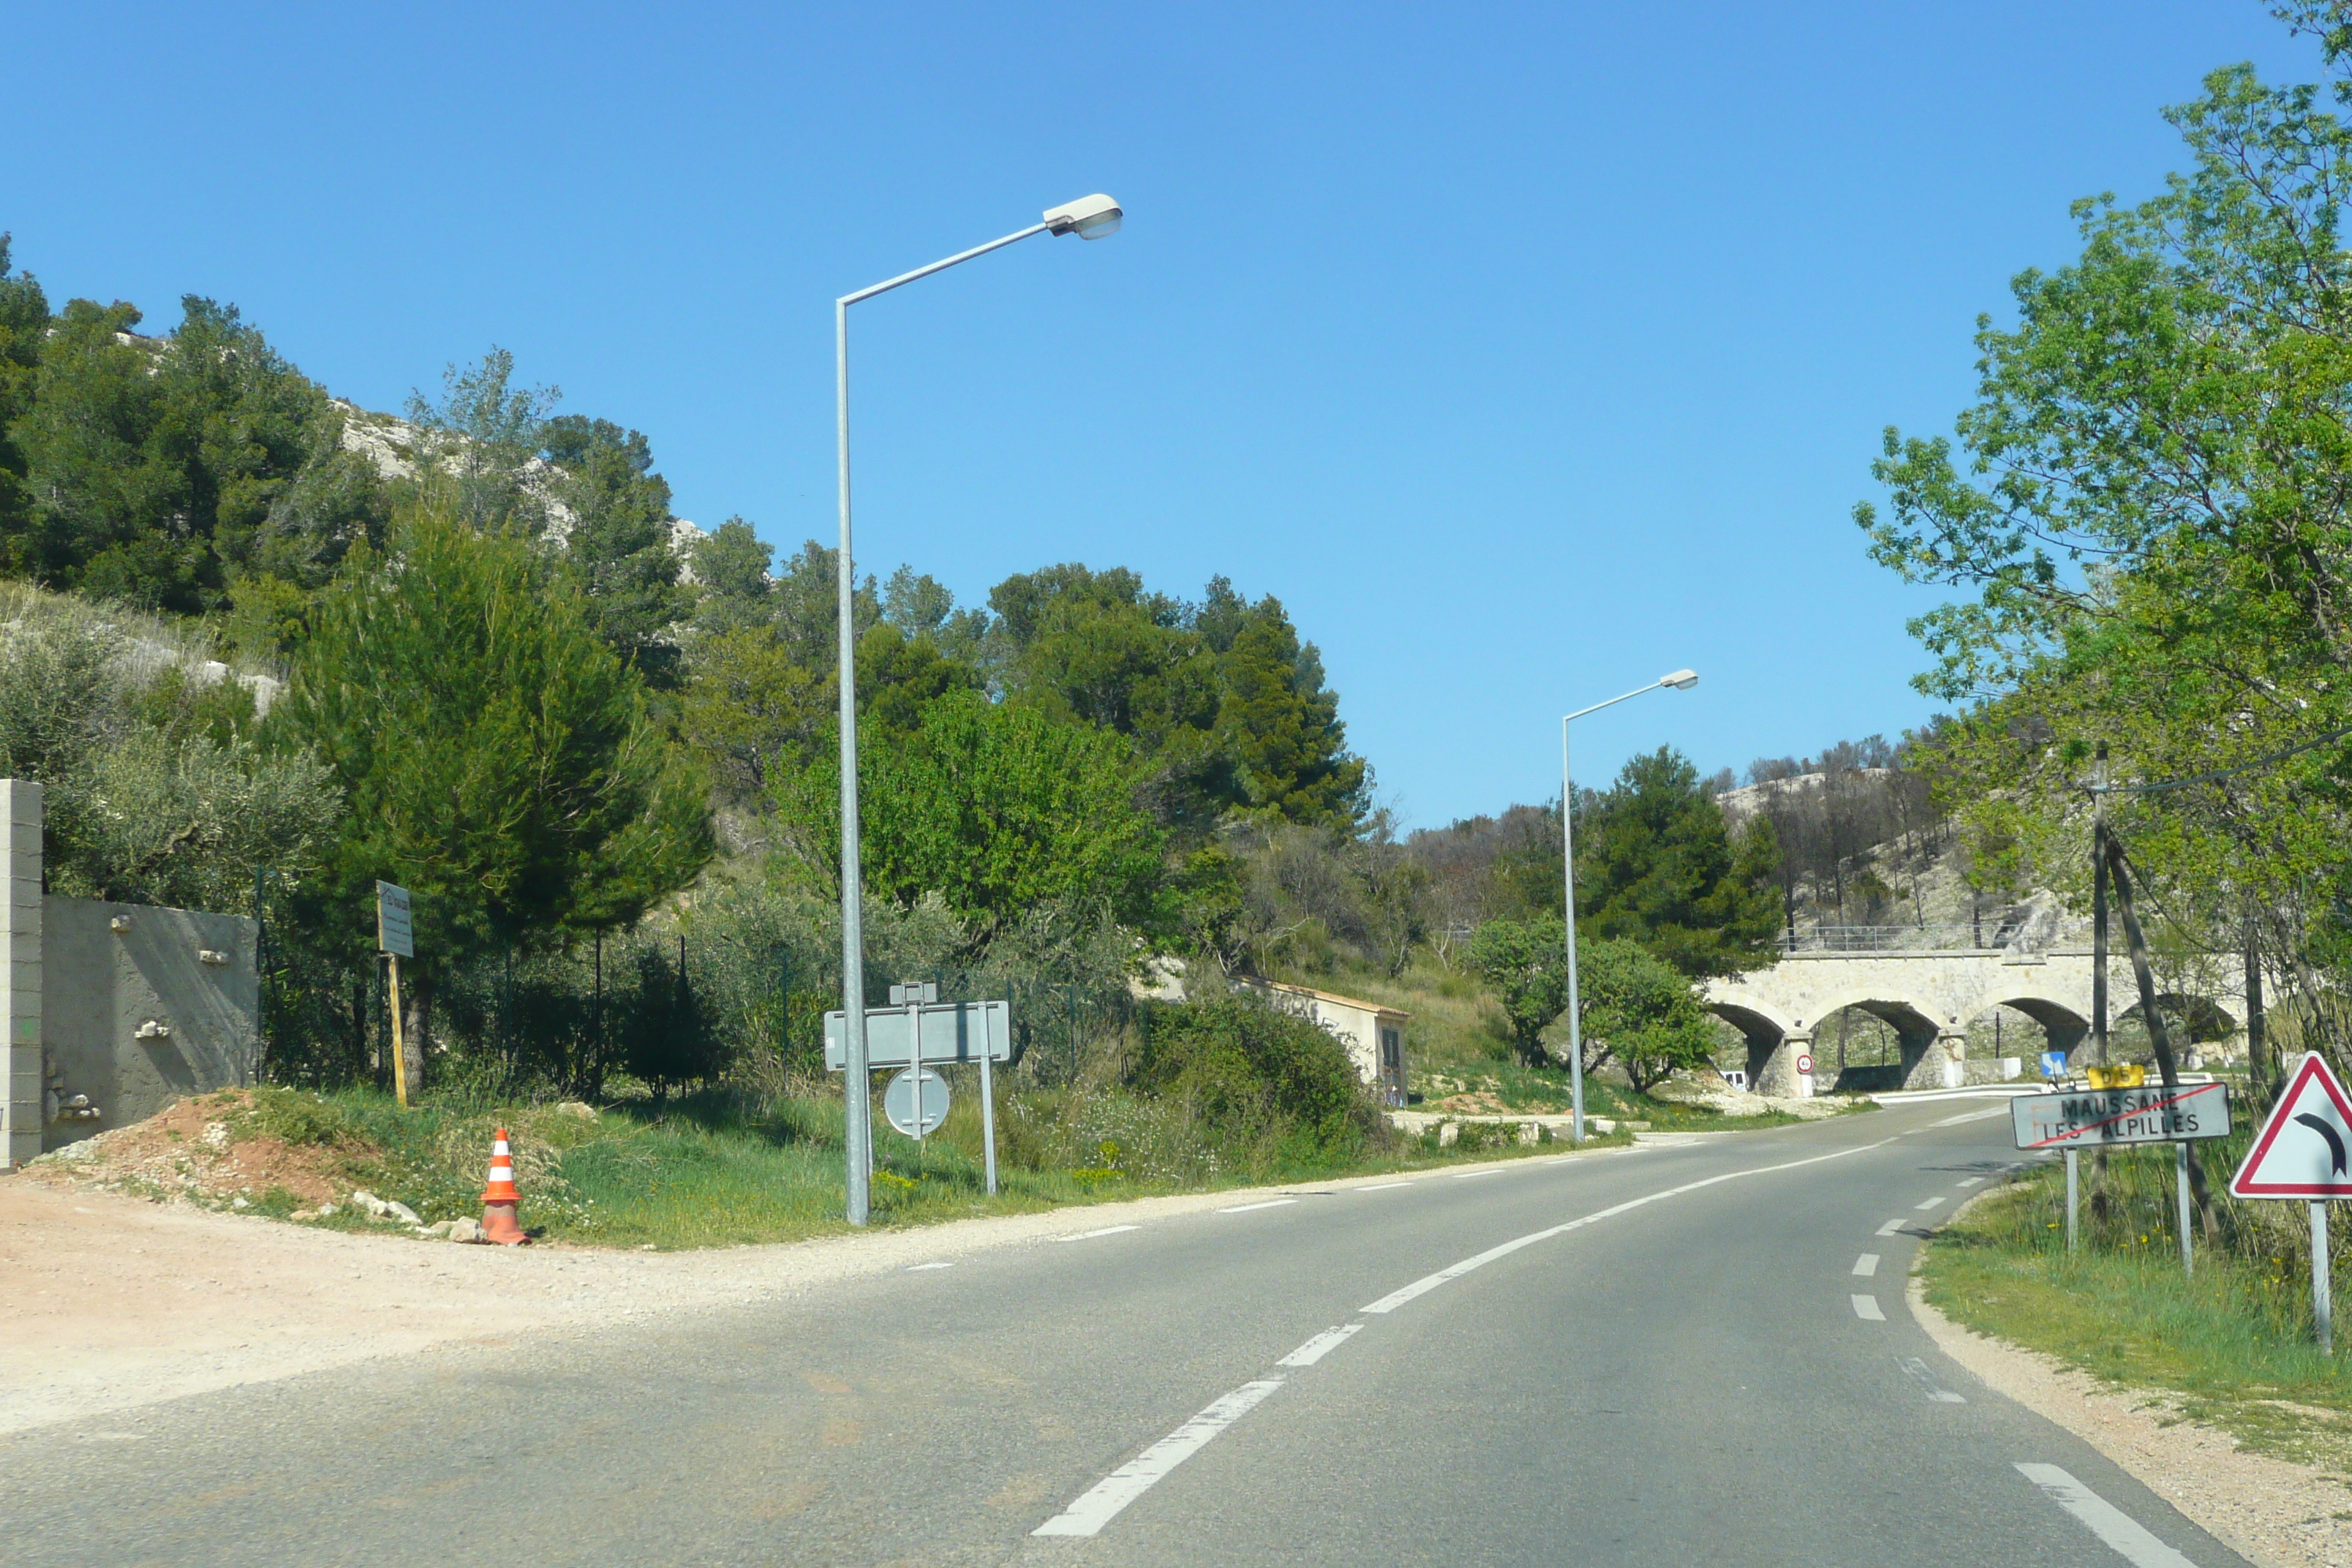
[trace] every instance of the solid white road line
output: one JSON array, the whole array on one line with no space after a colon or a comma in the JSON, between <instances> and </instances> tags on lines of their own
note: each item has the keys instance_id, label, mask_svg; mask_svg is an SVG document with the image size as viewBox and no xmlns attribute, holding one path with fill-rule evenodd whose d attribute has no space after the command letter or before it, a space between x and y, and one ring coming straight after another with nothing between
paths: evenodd
<instances>
[{"instance_id":1,"label":"solid white road line","mask_svg":"<svg viewBox=\"0 0 2352 1568\"><path fill-rule=\"evenodd\" d=\"M1851 1272L1857 1277L1874 1277L1880 1259L1880 1255L1873 1253L1859 1254Z\"/></svg>"},{"instance_id":2,"label":"solid white road line","mask_svg":"<svg viewBox=\"0 0 2352 1568\"><path fill-rule=\"evenodd\" d=\"M1527 1247L1651 1204L1729 1181L1802 1167L1886 1146L1893 1138L1796 1161L1725 1173L1651 1194L1576 1219L1508 1241L1411 1283L1359 1310L1367 1314L1386 1314L1444 1284Z\"/></svg>"},{"instance_id":3,"label":"solid white road line","mask_svg":"<svg viewBox=\"0 0 2352 1568\"><path fill-rule=\"evenodd\" d=\"M1252 1381L1217 1400L1170 1435L1114 1472L1032 1532L1035 1536L1092 1536L1128 1505L1281 1385L1281 1379Z\"/></svg>"},{"instance_id":4,"label":"solid white road line","mask_svg":"<svg viewBox=\"0 0 2352 1568\"><path fill-rule=\"evenodd\" d=\"M1362 1186L1353 1190L1360 1192L1373 1192L1407 1187L1414 1184L1409 1181L1404 1181Z\"/></svg>"},{"instance_id":5,"label":"solid white road line","mask_svg":"<svg viewBox=\"0 0 2352 1568\"><path fill-rule=\"evenodd\" d=\"M1856 1294L1850 1297L1853 1310L1857 1318L1868 1321L1885 1321L1885 1316L1874 1296Z\"/></svg>"},{"instance_id":6,"label":"solid white road line","mask_svg":"<svg viewBox=\"0 0 2352 1568\"><path fill-rule=\"evenodd\" d=\"M1352 1323L1328 1330L1311 1338L1276 1364L1287 1367L1304 1367L1312 1365L1363 1327L1362 1323Z\"/></svg>"},{"instance_id":7,"label":"solid white road line","mask_svg":"<svg viewBox=\"0 0 2352 1568\"><path fill-rule=\"evenodd\" d=\"M2019 1462L2014 1468L2091 1530L2102 1542L2138 1568L2194 1568L2189 1560L2057 1466Z\"/></svg>"},{"instance_id":8,"label":"solid white road line","mask_svg":"<svg viewBox=\"0 0 2352 1568\"><path fill-rule=\"evenodd\" d=\"M1937 1195L1927 1199L1915 1205L1916 1209L1921 1211L1930 1210L1944 1203L1944 1197Z\"/></svg>"},{"instance_id":9,"label":"solid white road line","mask_svg":"<svg viewBox=\"0 0 2352 1568\"><path fill-rule=\"evenodd\" d=\"M1986 1178L1979 1176L1962 1180L1955 1184L1956 1187L1961 1189L1971 1188L1982 1183Z\"/></svg>"},{"instance_id":10,"label":"solid white road line","mask_svg":"<svg viewBox=\"0 0 2352 1568\"><path fill-rule=\"evenodd\" d=\"M1935 1382L1933 1373L1922 1359L1916 1357L1896 1357L1897 1364L1910 1379L1921 1387L1931 1401L1948 1404L1966 1404L1963 1395L1943 1388Z\"/></svg>"},{"instance_id":11,"label":"solid white road line","mask_svg":"<svg viewBox=\"0 0 2352 1568\"><path fill-rule=\"evenodd\" d=\"M1133 1224L1122 1224L1077 1234L1057 1237L1056 1241L1070 1242L1093 1238L1138 1230L1139 1226Z\"/></svg>"},{"instance_id":12,"label":"solid white road line","mask_svg":"<svg viewBox=\"0 0 2352 1568\"><path fill-rule=\"evenodd\" d=\"M908 1267L907 1271L920 1271L950 1268L955 1266L952 1262L936 1261Z\"/></svg>"},{"instance_id":13,"label":"solid white road line","mask_svg":"<svg viewBox=\"0 0 2352 1568\"><path fill-rule=\"evenodd\" d=\"M1874 1233L1880 1237L1888 1237L1895 1234L1907 1222L1899 1216L1887 1221Z\"/></svg>"},{"instance_id":14,"label":"solid white road line","mask_svg":"<svg viewBox=\"0 0 2352 1568\"><path fill-rule=\"evenodd\" d=\"M2013 1114L2005 1103L1994 1108L1952 1116L1929 1124L1928 1130L1963 1124Z\"/></svg>"},{"instance_id":15,"label":"solid white road line","mask_svg":"<svg viewBox=\"0 0 2352 1568\"><path fill-rule=\"evenodd\" d=\"M1222 1214L1240 1214L1293 1204L1299 1201L1294 1198L1281 1198L1220 1209L1215 1212Z\"/></svg>"},{"instance_id":16,"label":"solid white road line","mask_svg":"<svg viewBox=\"0 0 2352 1568\"><path fill-rule=\"evenodd\" d=\"M1500 1168L1491 1168L1483 1170L1457 1173L1453 1173L1453 1179L1469 1179L1503 1173Z\"/></svg>"}]
</instances>

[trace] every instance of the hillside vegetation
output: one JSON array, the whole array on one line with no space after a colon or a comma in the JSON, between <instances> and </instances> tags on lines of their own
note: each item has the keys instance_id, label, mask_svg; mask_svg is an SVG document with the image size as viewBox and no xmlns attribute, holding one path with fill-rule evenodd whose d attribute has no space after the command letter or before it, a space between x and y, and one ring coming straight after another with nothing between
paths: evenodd
<instances>
[{"instance_id":1,"label":"hillside vegetation","mask_svg":"<svg viewBox=\"0 0 2352 1568\"><path fill-rule=\"evenodd\" d=\"M412 891L419 951L400 975L412 1097L467 1117L570 1098L793 1149L829 1146L818 1021L839 994L836 556L818 541L780 556L741 517L706 531L678 520L646 435L563 406L494 348L393 416L353 408L301 374L235 308L191 296L157 336L131 304L52 300L0 242L0 567L16 582L0 636L0 767L49 785L48 861L59 889L261 915L267 1077L347 1107L392 1087L390 994L373 952L373 883ZM1533 1100L1561 1073L1558 864L1475 823L1406 836L1379 805L1317 651L1274 595L1246 595L1222 575L1184 597L1121 567L1060 563L1011 574L970 605L912 564L858 579L853 595L869 1005L896 979L931 980L950 996L1013 998L1019 1060L1006 1076L1008 1168L1171 1182L1228 1180L1403 1156L1373 1102L1501 1074ZM1773 955L1779 852L1769 826L1733 830L1687 760L1662 752L1580 799L1588 1067L1627 1095L1707 1061L1716 1038L1694 987ZM1415 999L1424 1082L1361 1086L1335 1039L1226 984L1260 974ZM893 1179L964 1183L961 1121L932 1149L884 1140ZM1185 999L1138 1002L1139 977L1175 963Z\"/></svg>"}]
</instances>

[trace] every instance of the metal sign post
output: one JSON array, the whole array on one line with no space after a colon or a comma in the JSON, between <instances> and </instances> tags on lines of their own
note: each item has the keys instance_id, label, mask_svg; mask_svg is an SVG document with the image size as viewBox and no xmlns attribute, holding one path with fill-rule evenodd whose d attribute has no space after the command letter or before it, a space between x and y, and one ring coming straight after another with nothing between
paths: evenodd
<instances>
[{"instance_id":1,"label":"metal sign post","mask_svg":"<svg viewBox=\"0 0 2352 1568\"><path fill-rule=\"evenodd\" d=\"M986 1033L993 1020L993 1014L984 1012L982 1016L983 1038L979 1065L983 1130L985 1193L992 1197L998 1194L998 1184L992 1109L992 1043Z\"/></svg>"},{"instance_id":2,"label":"metal sign post","mask_svg":"<svg viewBox=\"0 0 2352 1568\"><path fill-rule=\"evenodd\" d=\"M386 956L389 968L389 1002L396 1101L403 1110L408 1108L404 1020L399 990L399 958L414 956L411 898L407 889L378 879L376 883L379 951Z\"/></svg>"},{"instance_id":3,"label":"metal sign post","mask_svg":"<svg viewBox=\"0 0 2352 1568\"><path fill-rule=\"evenodd\" d=\"M2317 1339L2324 1353L2332 1354L2332 1288L2326 1203L2352 1194L2352 1102L2339 1080L2316 1053L2305 1054L2229 1184L2231 1194L2243 1199L2306 1199L2311 1231L2314 1318Z\"/></svg>"},{"instance_id":4,"label":"metal sign post","mask_svg":"<svg viewBox=\"0 0 2352 1568\"><path fill-rule=\"evenodd\" d=\"M2070 1255L2077 1251L2078 1242L2079 1151L2069 1146L2064 1152L2066 1202L2065 1239L2067 1251Z\"/></svg>"},{"instance_id":5,"label":"metal sign post","mask_svg":"<svg viewBox=\"0 0 2352 1568\"><path fill-rule=\"evenodd\" d=\"M2079 1149L2169 1142L2175 1144L2179 1197L2179 1227L2184 1270L2193 1269L2189 1169L2189 1142L2224 1136L2230 1128L2227 1086L2210 1081L2167 1089L2158 1086L2022 1095L2011 1100L2015 1144L2021 1150L2060 1149L2065 1154L2067 1176L2067 1249L2072 1254L2078 1246Z\"/></svg>"}]
</instances>

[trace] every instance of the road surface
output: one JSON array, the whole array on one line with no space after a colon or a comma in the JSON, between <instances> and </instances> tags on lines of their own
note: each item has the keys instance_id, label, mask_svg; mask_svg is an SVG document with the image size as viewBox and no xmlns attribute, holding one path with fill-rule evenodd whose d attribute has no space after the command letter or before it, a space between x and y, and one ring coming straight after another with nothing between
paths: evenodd
<instances>
[{"instance_id":1,"label":"road surface","mask_svg":"<svg viewBox=\"0 0 2352 1568\"><path fill-rule=\"evenodd\" d=\"M2076 1438L1990 1392L1940 1355L1904 1305L1905 1277L1925 1230L2016 1162L2000 1104L1960 1100L1645 1149L1237 1196L1228 1208L1118 1226L1115 1212L1073 1211L1068 1239L1007 1247L846 1283L791 1305L712 1310L558 1345L488 1344L203 1395L0 1439L0 1560L33 1564L1731 1564L2217 1568L2241 1560Z\"/></svg>"}]
</instances>

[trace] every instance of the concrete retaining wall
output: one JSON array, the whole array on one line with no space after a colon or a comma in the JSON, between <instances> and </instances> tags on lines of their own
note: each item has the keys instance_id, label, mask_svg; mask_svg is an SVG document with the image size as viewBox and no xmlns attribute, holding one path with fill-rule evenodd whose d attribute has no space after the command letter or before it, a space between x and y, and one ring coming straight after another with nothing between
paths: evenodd
<instances>
[{"instance_id":1,"label":"concrete retaining wall","mask_svg":"<svg viewBox=\"0 0 2352 1568\"><path fill-rule=\"evenodd\" d=\"M6 856L6 898L0 905L0 945L7 948L0 1015L6 1026L0 1169L107 1129L145 1119L181 1097L253 1082L259 1060L257 923L251 918L41 895L39 785L0 780L0 839Z\"/></svg>"}]
</instances>

